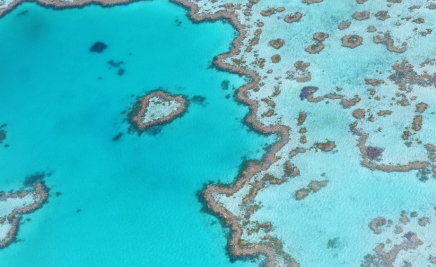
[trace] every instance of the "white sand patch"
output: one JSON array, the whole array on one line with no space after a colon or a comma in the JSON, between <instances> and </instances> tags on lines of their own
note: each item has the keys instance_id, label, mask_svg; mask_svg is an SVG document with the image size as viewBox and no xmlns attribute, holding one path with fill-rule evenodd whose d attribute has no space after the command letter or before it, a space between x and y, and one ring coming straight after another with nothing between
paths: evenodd
<instances>
[{"instance_id":1,"label":"white sand patch","mask_svg":"<svg viewBox=\"0 0 436 267\"><path fill-rule=\"evenodd\" d=\"M28 195L22 198L9 198L3 201L0 201L0 218L1 218L10 214L14 209L18 208L22 208L26 206L28 206L34 203L35 201L32 194L28 194Z\"/></svg>"},{"instance_id":2,"label":"white sand patch","mask_svg":"<svg viewBox=\"0 0 436 267\"><path fill-rule=\"evenodd\" d=\"M28 194L28 195L22 198L9 198L3 201L0 201L0 222L4 219L10 214L11 214L14 209L21 208L31 205L35 202L35 201L32 194ZM9 220L6 220L2 223L0 223L0 241L5 239L7 237L8 233L12 227L12 225L7 221Z\"/></svg>"},{"instance_id":3,"label":"white sand patch","mask_svg":"<svg viewBox=\"0 0 436 267\"><path fill-rule=\"evenodd\" d=\"M13 0L4 0L0 1L0 9L6 8L10 5L9 4L13 2Z\"/></svg>"},{"instance_id":4,"label":"white sand patch","mask_svg":"<svg viewBox=\"0 0 436 267\"><path fill-rule=\"evenodd\" d=\"M160 119L164 118L170 115L174 112L179 108L181 104L177 101L175 100L167 101L160 97L156 96L151 98L150 98L148 107L146 112L143 118L143 123L147 123Z\"/></svg>"},{"instance_id":5,"label":"white sand patch","mask_svg":"<svg viewBox=\"0 0 436 267\"><path fill-rule=\"evenodd\" d=\"M2 224L0 224L0 241L5 239L7 237L8 233L12 227L12 226L7 220Z\"/></svg>"}]
</instances>

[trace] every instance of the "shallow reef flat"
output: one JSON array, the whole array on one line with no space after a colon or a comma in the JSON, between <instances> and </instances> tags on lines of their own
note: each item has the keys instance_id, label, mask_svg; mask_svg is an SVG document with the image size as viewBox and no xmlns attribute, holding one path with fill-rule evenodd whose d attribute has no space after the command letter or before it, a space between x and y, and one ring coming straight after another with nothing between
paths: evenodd
<instances>
[{"instance_id":1,"label":"shallow reef flat","mask_svg":"<svg viewBox=\"0 0 436 267\"><path fill-rule=\"evenodd\" d=\"M431 133L434 128L434 100L430 96L435 87L434 62L431 52L436 46L430 39L434 25L430 25L435 6L431 1L344 1L339 5L328 1L274 2L251 1L244 3L228 1L201 1L194 3L187 1L177 1L190 8L189 16L196 21L227 18L239 32L232 51L218 56L215 62L220 69L250 76L252 82L238 89L238 98L250 106L251 112L246 120L256 129L267 134L277 134L278 140L261 162L252 162L231 185L210 185L203 192L209 209L225 222L232 231L228 249L240 258L260 256L261 264L271 266L347 266L361 264L365 256L375 248L377 238L372 237L367 224L375 217L374 211L392 214L401 210L421 209L429 213L435 205L431 193L435 188L434 180L422 183L434 175L434 138ZM307 187L310 181L329 180L325 188L313 195ZM421 258L427 258L418 248L413 252ZM407 193L407 187L416 189L416 193ZM355 209L348 198L355 198ZM401 263L401 252L395 258ZM408 244L414 248L418 243Z\"/></svg>"},{"instance_id":2,"label":"shallow reef flat","mask_svg":"<svg viewBox=\"0 0 436 267\"><path fill-rule=\"evenodd\" d=\"M15 240L20 220L22 214L30 213L41 207L47 199L48 195L48 191L43 183L38 183L30 189L25 189L15 192L0 192L0 248L3 248L9 245Z\"/></svg>"},{"instance_id":3,"label":"shallow reef flat","mask_svg":"<svg viewBox=\"0 0 436 267\"><path fill-rule=\"evenodd\" d=\"M306 0L291 1L172 0L188 9L188 17L197 22L224 19L231 23L239 33L229 52L216 56L214 63L219 69L248 77L250 81L237 90L236 98L251 108L246 120L256 131L277 136L277 140L260 161L247 164L232 184L222 185L209 184L202 192L202 197L209 212L217 217L230 229L228 248L231 256L243 260L251 259L258 262L260 266L413 266L425 266L436 261L431 253L435 239L433 232L436 182L435 178L436 141L434 137L436 104L434 93L436 83L433 33L436 5L433 0L402 1L398 0L354 0L338 1ZM171 102L159 116L163 119L181 106ZM156 120L144 110L137 120L145 125ZM71 1L47 4L61 7L80 5L88 3ZM20 1L16 1L2 6L4 14ZM420 216L406 223L405 215L412 217L412 213ZM155 100L145 97L143 109ZM128 2L98 2L104 5Z\"/></svg>"}]
</instances>

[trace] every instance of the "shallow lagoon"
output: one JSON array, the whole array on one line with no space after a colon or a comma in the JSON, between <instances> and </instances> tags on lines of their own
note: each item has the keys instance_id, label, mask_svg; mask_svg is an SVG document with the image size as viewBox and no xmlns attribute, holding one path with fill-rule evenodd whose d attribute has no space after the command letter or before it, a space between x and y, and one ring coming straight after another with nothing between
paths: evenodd
<instances>
[{"instance_id":1,"label":"shallow lagoon","mask_svg":"<svg viewBox=\"0 0 436 267\"><path fill-rule=\"evenodd\" d=\"M241 122L249 109L233 101L233 89L245 83L242 78L209 68L214 56L227 50L236 33L230 25L221 22L194 24L189 21L183 8L164 1L152 1L108 8L96 6L58 11L41 7L35 4L23 4L0 20L0 77L2 84L0 94L0 123L6 123L7 137L4 143L10 147L0 147L0 188L5 191L20 188L25 177L38 171L53 172L45 181L51 189L50 201L34 214L26 215L17 237L19 241L0 251L0 260L4 266L79 266L250 266L247 262L230 263L225 253L226 234L215 218L200 212L201 206L196 197L197 191L208 181L232 182L243 160L259 158L265 152L261 148L275 139L257 135ZM159 87L191 98L198 95L207 98L203 104L192 102L184 116L163 127L158 134L127 134L128 125L122 112L131 106L135 99ZM89 52L89 48L97 41L105 42L109 47L101 54ZM120 77L117 68L109 67L108 60L125 62L121 66L126 72ZM223 90L220 84L225 80L230 81L229 89ZM124 133L118 141L111 140L120 132ZM18 15L27 9L26 15Z\"/></svg>"}]
</instances>

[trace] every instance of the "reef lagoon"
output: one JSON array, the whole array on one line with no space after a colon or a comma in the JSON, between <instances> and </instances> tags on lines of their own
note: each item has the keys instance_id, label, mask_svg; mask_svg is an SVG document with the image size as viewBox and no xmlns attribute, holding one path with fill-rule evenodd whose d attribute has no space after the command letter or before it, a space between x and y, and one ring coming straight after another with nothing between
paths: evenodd
<instances>
[{"instance_id":1,"label":"reef lagoon","mask_svg":"<svg viewBox=\"0 0 436 267\"><path fill-rule=\"evenodd\" d=\"M221 22L195 24L187 18L185 9L167 1L146 1L108 8L93 5L78 9L55 10L32 3L22 4L0 19L0 81L0 124L5 124L6 137L0 148L0 191L21 189L26 177L39 172L45 172L45 184L51 189L48 201L41 209L23 216L15 242L0 251L1 266L254 266L249 262L230 262L225 250L227 229L222 227L216 218L203 212L197 196L206 183L233 182L244 160L259 159L266 152L263 148L274 142L276 138L257 134L242 122L249 109L234 100L235 89L243 85L245 80L237 75L219 71L211 65L215 56L228 50L237 33L230 24ZM137 99L159 88L171 93L184 95L190 103L185 114L170 123L141 134L130 132L126 113ZM93 44L100 41L108 46L100 53L89 51ZM110 61L121 64L113 67ZM120 67L125 73L119 75Z\"/></svg>"}]
</instances>

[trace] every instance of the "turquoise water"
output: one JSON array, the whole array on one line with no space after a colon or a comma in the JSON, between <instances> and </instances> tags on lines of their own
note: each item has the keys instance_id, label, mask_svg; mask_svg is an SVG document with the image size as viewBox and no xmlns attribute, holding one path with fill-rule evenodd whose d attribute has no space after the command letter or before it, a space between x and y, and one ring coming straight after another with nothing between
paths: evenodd
<instances>
[{"instance_id":1,"label":"turquoise water","mask_svg":"<svg viewBox=\"0 0 436 267\"><path fill-rule=\"evenodd\" d=\"M284 243L285 249L303 266L319 267L352 266L359 266L365 255L373 252L374 247L379 243L386 242L387 238L397 237L401 235L393 235L394 226L387 228L383 228L384 235L375 235L367 225L374 219L381 216L394 221L394 225L398 225L402 209L408 213L415 211L420 217L429 216L434 221L436 199L435 195L436 181L432 178L426 182L422 182L414 175L418 172L414 171L403 173L388 173L380 171L373 171L360 165L359 149L354 142L357 137L347 134L344 126L343 131L339 131L334 139L338 149L336 153L314 152L313 150L297 156L292 159L293 163L300 169L302 175L295 178L279 187L270 187L257 196L264 207L253 215L252 219L260 222L269 221L276 227L276 234ZM328 180L328 186L300 201L295 200L295 191L305 187L313 180ZM436 238L433 232L427 228L425 233L418 236L432 241ZM415 251L408 253L427 261L427 255L421 255ZM418 226L412 229L413 232L424 231L425 227ZM338 240L334 247L328 247L329 240ZM429 246L426 242L423 247ZM401 263L402 257L397 262ZM394 244L400 243L394 240ZM404 266L397 264L393 266Z\"/></svg>"},{"instance_id":2,"label":"turquoise water","mask_svg":"<svg viewBox=\"0 0 436 267\"><path fill-rule=\"evenodd\" d=\"M45 181L52 191L49 201L43 208L25 217L32 219L21 226L17 237L19 241L0 251L1 266L251 266L249 262L231 263L225 253L226 233L214 217L202 213L196 194L206 182L232 182L243 159L259 159L265 151L261 148L273 142L272 138L260 136L241 123L249 109L233 101L233 91L245 82L242 78L209 68L214 56L227 50L236 33L230 25L221 22L194 24L185 16L187 10L166 1L153 1L108 8L96 6L58 11L27 3L0 19L0 123L6 123L7 137L4 143L10 147L0 147L0 189L15 190L21 187L25 177L38 171L53 172ZM186 114L165 126L156 134L128 134L124 111L138 98L159 87L188 97L201 96L206 97L205 104L191 103ZM105 42L109 46L102 54L88 52L91 45L98 41ZM118 76L116 68L109 68L108 60L123 61L124 75ZM223 90L220 85L225 79L230 82L229 90ZM118 142L112 140L119 132L124 133ZM22 17L17 15L26 10L27 14Z\"/></svg>"}]
</instances>

